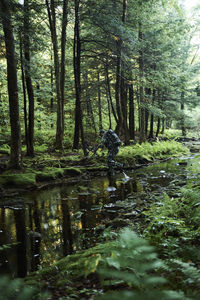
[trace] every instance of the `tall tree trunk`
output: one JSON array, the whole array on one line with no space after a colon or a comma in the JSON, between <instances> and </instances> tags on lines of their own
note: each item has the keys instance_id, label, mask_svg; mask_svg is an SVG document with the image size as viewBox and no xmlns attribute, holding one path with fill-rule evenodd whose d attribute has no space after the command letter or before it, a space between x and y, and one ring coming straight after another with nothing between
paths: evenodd
<instances>
[{"instance_id":1,"label":"tall tree trunk","mask_svg":"<svg viewBox=\"0 0 200 300\"><path fill-rule=\"evenodd\" d=\"M51 61L50 70L50 74L51 90L51 94L50 105L50 109L51 113L53 113L54 103L54 99L53 95L54 93L53 89L54 91L53 86L54 86L53 81L54 77L53 79L53 69L52 64L53 60L52 53L51 54ZM53 121L51 124L51 127L53 127Z\"/></svg>"},{"instance_id":2,"label":"tall tree trunk","mask_svg":"<svg viewBox=\"0 0 200 300\"><path fill-rule=\"evenodd\" d=\"M75 117L75 123L74 140L73 147L74 149L78 149L79 141L79 131L80 129L81 137L82 147L84 154L84 156L87 156L87 152L84 137L84 132L82 119L83 117L81 110L81 48L79 20L79 8L80 0L74 0L75 8L75 16L74 37L73 58L74 68L75 86L76 96Z\"/></svg>"},{"instance_id":3,"label":"tall tree trunk","mask_svg":"<svg viewBox=\"0 0 200 300\"><path fill-rule=\"evenodd\" d=\"M108 69L108 62L106 62L105 68L106 84L107 88L106 89L108 94L109 100L111 107L113 115L115 119L116 123L118 123L117 114L116 114L112 99L110 84L109 74Z\"/></svg>"},{"instance_id":4,"label":"tall tree trunk","mask_svg":"<svg viewBox=\"0 0 200 300\"><path fill-rule=\"evenodd\" d=\"M144 70L143 51L142 47L143 37L142 26L140 22L139 25L139 40L140 44L139 59L139 64L140 82L139 94L140 104L139 114L140 116L140 143L144 142L145 140L145 118L144 99L144 91L143 82Z\"/></svg>"},{"instance_id":5,"label":"tall tree trunk","mask_svg":"<svg viewBox=\"0 0 200 300\"><path fill-rule=\"evenodd\" d=\"M97 130L96 132L96 127L93 111L91 100L91 99L88 86L88 75L86 70L85 75L85 82L86 98L87 114L88 114L87 121L88 126L93 128L96 134Z\"/></svg>"},{"instance_id":6,"label":"tall tree trunk","mask_svg":"<svg viewBox=\"0 0 200 300\"><path fill-rule=\"evenodd\" d=\"M116 108L118 119L118 120L115 131L119 134L121 130L122 122L122 115L120 101L120 91L121 73L121 40L117 40L116 43L117 53L116 70L116 75L115 92Z\"/></svg>"},{"instance_id":7,"label":"tall tree trunk","mask_svg":"<svg viewBox=\"0 0 200 300\"><path fill-rule=\"evenodd\" d=\"M17 78L17 74L15 54L14 40L12 23L11 22L11 17L8 4L8 1L4 0L0 0L0 7L2 14L2 22L5 40L6 51L7 67L7 80L8 84L9 106L10 121L11 129L11 148L10 161L9 163L11 168L21 168L21 133L20 129L19 106L18 95Z\"/></svg>"},{"instance_id":8,"label":"tall tree trunk","mask_svg":"<svg viewBox=\"0 0 200 300\"><path fill-rule=\"evenodd\" d=\"M125 136L125 139L127 139L127 119L123 116L125 105L124 100L125 102L125 93L124 89L125 87L124 74L122 58L122 48L123 42L121 38L118 38L120 39L116 41L117 56L116 75L115 94L116 102L116 106L118 118L118 122L116 128L116 133L122 133L122 130ZM121 20L124 25L126 20L127 0L123 0L123 1L122 15Z\"/></svg>"},{"instance_id":9,"label":"tall tree trunk","mask_svg":"<svg viewBox=\"0 0 200 300\"><path fill-rule=\"evenodd\" d=\"M102 128L102 109L101 96L100 81L99 70L97 75L98 87L98 109L99 125L99 132Z\"/></svg>"},{"instance_id":10,"label":"tall tree trunk","mask_svg":"<svg viewBox=\"0 0 200 300\"><path fill-rule=\"evenodd\" d=\"M156 136L157 138L160 132L161 119L159 115L157 121L157 127ZM158 107L161 108L161 93L159 88L158 91Z\"/></svg>"},{"instance_id":11,"label":"tall tree trunk","mask_svg":"<svg viewBox=\"0 0 200 300\"><path fill-rule=\"evenodd\" d=\"M24 47L25 67L25 78L28 97L29 103L28 120L28 124L27 139L28 137L27 144L27 155L33 157L34 155L34 95L33 91L32 82L30 71L30 43L29 34L30 34L29 30L30 26L29 21L29 0L24 0Z\"/></svg>"},{"instance_id":12,"label":"tall tree trunk","mask_svg":"<svg viewBox=\"0 0 200 300\"><path fill-rule=\"evenodd\" d=\"M80 35L79 28L79 0L74 0L75 8L75 18L74 35L73 56L74 73L75 83L76 100L75 105L75 125L74 134L73 149L78 149L79 145L80 131L81 108L81 101L80 96L81 96L80 75L80 45L80 38L79 33Z\"/></svg>"},{"instance_id":13,"label":"tall tree trunk","mask_svg":"<svg viewBox=\"0 0 200 300\"><path fill-rule=\"evenodd\" d=\"M186 129L185 125L184 110L184 94L185 94L183 90L181 93L181 110L182 114L181 125L182 135L185 136L186 136Z\"/></svg>"},{"instance_id":14,"label":"tall tree trunk","mask_svg":"<svg viewBox=\"0 0 200 300\"><path fill-rule=\"evenodd\" d=\"M158 117L157 122L157 127L156 136L157 138L160 132L160 124L161 126L160 122L161 124L160 120L161 121L160 117Z\"/></svg>"},{"instance_id":15,"label":"tall tree trunk","mask_svg":"<svg viewBox=\"0 0 200 300\"><path fill-rule=\"evenodd\" d=\"M148 127L149 115L149 111L146 107L145 109L145 137L147 137L148 131ZM145 88L145 92L146 98L150 99L151 91L151 89L149 88Z\"/></svg>"},{"instance_id":16,"label":"tall tree trunk","mask_svg":"<svg viewBox=\"0 0 200 300\"><path fill-rule=\"evenodd\" d=\"M165 118L163 116L162 121L161 134L164 134L165 124Z\"/></svg>"},{"instance_id":17,"label":"tall tree trunk","mask_svg":"<svg viewBox=\"0 0 200 300\"><path fill-rule=\"evenodd\" d=\"M124 136L124 141L126 145L129 143L129 131L127 121L127 83L126 85L124 78L124 74L122 70L121 77L120 94L121 105L122 115L122 128Z\"/></svg>"},{"instance_id":18,"label":"tall tree trunk","mask_svg":"<svg viewBox=\"0 0 200 300\"><path fill-rule=\"evenodd\" d=\"M108 110L109 124L109 128L112 129L111 112L111 110L110 106L111 108L110 101L108 93L108 91L106 88L106 96L107 100Z\"/></svg>"},{"instance_id":19,"label":"tall tree trunk","mask_svg":"<svg viewBox=\"0 0 200 300\"><path fill-rule=\"evenodd\" d=\"M23 51L23 47L22 42L21 31L19 35L20 45L20 54L21 70L22 86L23 92L23 96L24 108L23 106L24 114L24 121L25 139L26 147L28 150L28 133L27 116L27 106L26 89L25 81L24 68Z\"/></svg>"},{"instance_id":20,"label":"tall tree trunk","mask_svg":"<svg viewBox=\"0 0 200 300\"><path fill-rule=\"evenodd\" d=\"M66 42L66 30L68 19L68 0L63 0L63 12L62 25L61 44L61 66L60 81L61 99L61 107L62 105L61 113L62 131L63 131L62 135L64 136L64 103L65 85L65 60Z\"/></svg>"},{"instance_id":21,"label":"tall tree trunk","mask_svg":"<svg viewBox=\"0 0 200 300\"><path fill-rule=\"evenodd\" d=\"M128 144L129 142L129 132L127 120L127 86L125 76L125 65L123 60L121 58L121 71L120 78L121 76L120 85L120 101L122 117L122 129L124 136L124 140L125 144ZM126 21L127 5L127 0L123 0L122 20L122 22L124 25ZM122 40L121 47L121 54L123 50L122 45L123 47L123 42Z\"/></svg>"},{"instance_id":22,"label":"tall tree trunk","mask_svg":"<svg viewBox=\"0 0 200 300\"><path fill-rule=\"evenodd\" d=\"M56 137L55 146L58 150L63 148L63 140L64 132L63 123L62 102L61 98L60 81L60 72L59 59L58 50L57 35L56 22L55 5L54 0L50 0L50 6L48 0L46 0L46 4L49 20L51 35L52 42L53 46L54 58L55 81L56 85L57 103L57 118Z\"/></svg>"},{"instance_id":23,"label":"tall tree trunk","mask_svg":"<svg viewBox=\"0 0 200 300\"><path fill-rule=\"evenodd\" d=\"M151 113L150 122L150 127L149 138L154 138L154 115L155 114ZM153 89L152 98L152 106L153 106L155 102L156 91L157 90Z\"/></svg>"},{"instance_id":24,"label":"tall tree trunk","mask_svg":"<svg viewBox=\"0 0 200 300\"><path fill-rule=\"evenodd\" d=\"M134 101L134 97L133 84L129 84L129 135L131 140L135 140L135 116Z\"/></svg>"}]
</instances>

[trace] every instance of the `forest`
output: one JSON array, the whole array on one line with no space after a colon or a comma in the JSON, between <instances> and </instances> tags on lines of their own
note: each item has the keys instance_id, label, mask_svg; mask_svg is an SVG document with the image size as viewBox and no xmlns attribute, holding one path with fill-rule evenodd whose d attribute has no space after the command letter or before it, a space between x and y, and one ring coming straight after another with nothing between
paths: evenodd
<instances>
[{"instance_id":1,"label":"forest","mask_svg":"<svg viewBox=\"0 0 200 300\"><path fill-rule=\"evenodd\" d=\"M72 299L158 299L167 300L200 299L200 258L199 251L200 231L199 227L200 215L199 189L200 169L199 165L200 133L200 6L198 1L173 0L0 0L0 255L0 300L18 299L22 300L39 299L63 300ZM119 137L121 142L116 158L124 170L116 170L111 178L108 173L108 150L96 148L101 141L100 132L111 128Z\"/></svg>"}]
</instances>

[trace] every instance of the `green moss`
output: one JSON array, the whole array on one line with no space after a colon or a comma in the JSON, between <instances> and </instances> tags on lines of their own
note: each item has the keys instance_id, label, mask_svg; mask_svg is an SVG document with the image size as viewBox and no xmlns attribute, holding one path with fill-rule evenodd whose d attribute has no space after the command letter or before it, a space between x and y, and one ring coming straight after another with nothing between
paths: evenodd
<instances>
[{"instance_id":1,"label":"green moss","mask_svg":"<svg viewBox=\"0 0 200 300\"><path fill-rule=\"evenodd\" d=\"M11 185L17 187L26 187L35 186L36 182L35 174L31 173L19 174L20 173L16 174L6 174L0 175L0 185L2 186L6 186Z\"/></svg>"},{"instance_id":2,"label":"green moss","mask_svg":"<svg viewBox=\"0 0 200 300\"><path fill-rule=\"evenodd\" d=\"M64 177L67 176L77 176L81 175L82 171L83 168L77 168L79 167L74 168L74 167L65 168L61 168L45 167L42 172L37 172L36 179L37 182L54 180L58 178Z\"/></svg>"},{"instance_id":3,"label":"green moss","mask_svg":"<svg viewBox=\"0 0 200 300\"><path fill-rule=\"evenodd\" d=\"M55 180L57 178L63 177L64 175L64 169L58 168L53 168L47 167L43 169L43 171L37 173L36 177L36 181L44 181Z\"/></svg>"},{"instance_id":4,"label":"green moss","mask_svg":"<svg viewBox=\"0 0 200 300\"><path fill-rule=\"evenodd\" d=\"M77 175L77 176L82 174L83 168L79 167L66 167L68 168L63 168L64 173L65 177L67 175L71 176L71 175L75 176L73 175Z\"/></svg>"},{"instance_id":5,"label":"green moss","mask_svg":"<svg viewBox=\"0 0 200 300\"><path fill-rule=\"evenodd\" d=\"M92 171L95 170L93 171L98 171L105 170L105 165L98 165L94 166L90 166L85 169Z\"/></svg>"},{"instance_id":6,"label":"green moss","mask_svg":"<svg viewBox=\"0 0 200 300\"><path fill-rule=\"evenodd\" d=\"M182 146L182 144L175 141L167 141L159 142L159 141L151 144L147 142L141 144L137 144L132 146L121 147L120 150L118 157L117 155L117 160L124 163L129 163L127 164L133 165L137 162L144 161L151 161L159 159L163 159L167 158L180 156L180 154L185 154L189 152L189 151L186 147Z\"/></svg>"}]
</instances>

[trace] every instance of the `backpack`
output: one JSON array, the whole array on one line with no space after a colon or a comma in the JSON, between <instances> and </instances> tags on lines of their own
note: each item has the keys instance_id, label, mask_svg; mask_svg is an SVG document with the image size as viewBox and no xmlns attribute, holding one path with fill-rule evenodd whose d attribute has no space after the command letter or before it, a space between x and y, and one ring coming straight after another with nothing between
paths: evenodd
<instances>
[{"instance_id":1,"label":"backpack","mask_svg":"<svg viewBox=\"0 0 200 300\"><path fill-rule=\"evenodd\" d=\"M121 141L116 133L111 129L109 129L106 134L110 142L114 145L119 146L121 145Z\"/></svg>"}]
</instances>

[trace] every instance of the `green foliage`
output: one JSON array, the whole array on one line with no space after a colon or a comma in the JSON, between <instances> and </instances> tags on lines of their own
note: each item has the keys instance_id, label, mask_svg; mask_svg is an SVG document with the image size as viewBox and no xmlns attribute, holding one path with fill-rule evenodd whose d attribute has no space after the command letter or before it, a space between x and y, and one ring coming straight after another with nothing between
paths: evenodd
<instances>
[{"instance_id":1,"label":"green foliage","mask_svg":"<svg viewBox=\"0 0 200 300\"><path fill-rule=\"evenodd\" d=\"M12 280L7 277L0 277L0 300L14 300L12 299L19 300L42 300L49 299L49 294L45 293L38 293L38 291L30 286L25 285L23 280L22 279L18 279Z\"/></svg>"},{"instance_id":2,"label":"green foliage","mask_svg":"<svg viewBox=\"0 0 200 300\"><path fill-rule=\"evenodd\" d=\"M140 158L149 161L171 157L175 157L180 156L181 153L188 153L188 148L184 147L179 143L175 141L165 141L161 142L159 141L151 144L147 142L141 144L137 144L133 146L127 146L123 148L121 148L118 156L120 161L126 161L127 163L131 163L135 160L136 162L138 158Z\"/></svg>"},{"instance_id":3,"label":"green foliage","mask_svg":"<svg viewBox=\"0 0 200 300\"><path fill-rule=\"evenodd\" d=\"M153 247L148 244L145 240L140 238L130 229L126 228L120 232L119 237L110 249L109 248L110 255L103 259L104 266L100 268L100 273L104 284L110 287L110 290L115 289L119 286L123 287L116 292L109 291L96 299L123 299L145 299L170 299L187 299L183 293L168 290L164 288L164 284L166 284L166 279L158 275L158 270L163 270L166 268L162 261L157 257Z\"/></svg>"},{"instance_id":4,"label":"green foliage","mask_svg":"<svg viewBox=\"0 0 200 300\"><path fill-rule=\"evenodd\" d=\"M0 251L2 251L12 248L12 247L17 245L20 243L13 243L11 244L7 244L0 246Z\"/></svg>"},{"instance_id":5,"label":"green foliage","mask_svg":"<svg viewBox=\"0 0 200 300\"><path fill-rule=\"evenodd\" d=\"M37 173L36 177L36 181L44 181L53 180L60 177L63 177L64 173L64 169L60 168L46 167L43 170L43 171Z\"/></svg>"},{"instance_id":6,"label":"green foliage","mask_svg":"<svg viewBox=\"0 0 200 300\"><path fill-rule=\"evenodd\" d=\"M35 174L31 173L27 173L23 174L19 173L20 174L6 174L6 172L2 175L0 175L0 184L4 186L9 185L11 185L17 187L28 187L33 186L37 183L36 182Z\"/></svg>"},{"instance_id":7,"label":"green foliage","mask_svg":"<svg viewBox=\"0 0 200 300\"><path fill-rule=\"evenodd\" d=\"M143 213L148 217L148 224L143 234L152 244L156 245L161 257L166 259L166 263L170 270L166 274L170 281L172 286L176 289L179 288L190 296L196 299L200 286L200 272L197 265L200 263L200 258L198 246L198 243L200 236L199 224L200 220L200 213L199 190L183 188L178 198L171 198L166 194L153 204L150 209ZM179 281L175 282L174 277L178 277Z\"/></svg>"}]
</instances>

